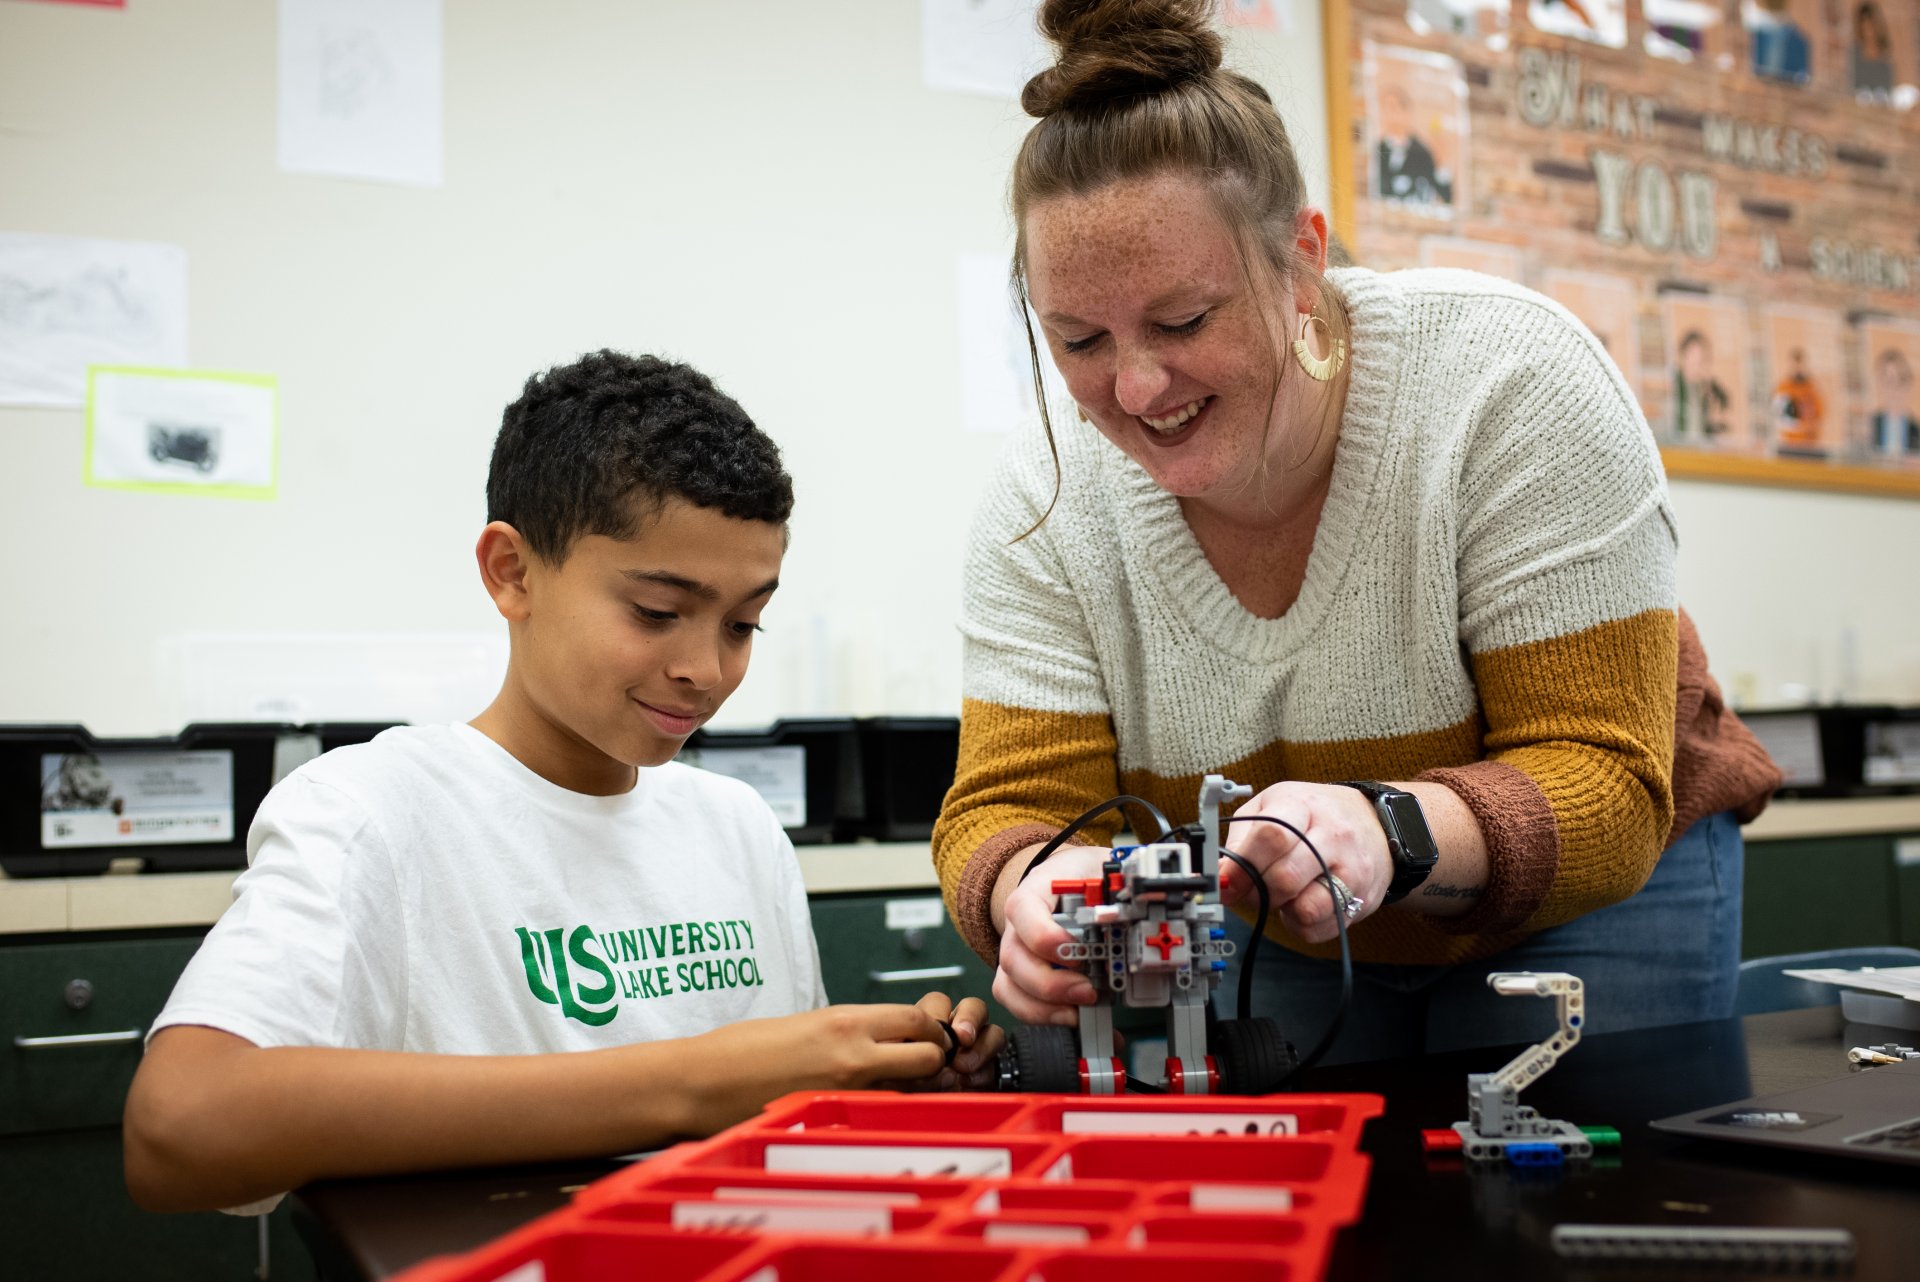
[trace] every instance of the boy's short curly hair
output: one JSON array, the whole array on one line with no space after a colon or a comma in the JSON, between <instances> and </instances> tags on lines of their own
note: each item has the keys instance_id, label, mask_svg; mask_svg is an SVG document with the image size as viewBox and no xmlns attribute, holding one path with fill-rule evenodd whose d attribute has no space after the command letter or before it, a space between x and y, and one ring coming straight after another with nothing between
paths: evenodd
<instances>
[{"instance_id":1,"label":"boy's short curly hair","mask_svg":"<svg viewBox=\"0 0 1920 1282\"><path fill-rule=\"evenodd\" d=\"M684 364L603 349L529 378L519 398L506 408L494 448L487 483L488 520L512 524L538 556L558 564L581 535L630 538L641 520L673 497L741 519L785 523L793 506L793 487L776 445L709 378Z\"/></svg>"}]
</instances>

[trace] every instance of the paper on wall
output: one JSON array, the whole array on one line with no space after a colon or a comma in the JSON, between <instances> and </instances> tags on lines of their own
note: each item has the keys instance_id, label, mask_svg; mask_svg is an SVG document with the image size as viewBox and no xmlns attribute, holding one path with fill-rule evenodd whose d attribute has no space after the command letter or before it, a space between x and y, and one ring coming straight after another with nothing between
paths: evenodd
<instances>
[{"instance_id":1,"label":"paper on wall","mask_svg":"<svg viewBox=\"0 0 1920 1282\"><path fill-rule=\"evenodd\" d=\"M922 75L928 88L1018 99L1026 80L1048 65L1048 50L1035 25L1036 0L922 0Z\"/></svg>"},{"instance_id":2,"label":"paper on wall","mask_svg":"<svg viewBox=\"0 0 1920 1282\"><path fill-rule=\"evenodd\" d=\"M277 435L277 382L272 376L131 367L94 367L89 374L86 482L98 487L198 493L214 497L269 498L274 496Z\"/></svg>"},{"instance_id":3,"label":"paper on wall","mask_svg":"<svg viewBox=\"0 0 1920 1282\"><path fill-rule=\"evenodd\" d=\"M1006 433L1036 418L1038 411L1033 384L1032 353L1037 350L1050 413L1065 401L1065 386L1053 364L1037 320L1031 318L1033 350L1009 285L1009 258L999 254L963 254L956 259L956 285L962 389L962 421L967 432Z\"/></svg>"},{"instance_id":4,"label":"paper on wall","mask_svg":"<svg viewBox=\"0 0 1920 1282\"><path fill-rule=\"evenodd\" d=\"M441 0L280 0L278 41L279 165L287 171L439 187L443 176L443 65Z\"/></svg>"},{"instance_id":5,"label":"paper on wall","mask_svg":"<svg viewBox=\"0 0 1920 1282\"><path fill-rule=\"evenodd\" d=\"M18 234L0 234L0 404L78 408L85 403L87 368L95 364L182 365L187 359L187 261L184 249L171 245Z\"/></svg>"}]
</instances>

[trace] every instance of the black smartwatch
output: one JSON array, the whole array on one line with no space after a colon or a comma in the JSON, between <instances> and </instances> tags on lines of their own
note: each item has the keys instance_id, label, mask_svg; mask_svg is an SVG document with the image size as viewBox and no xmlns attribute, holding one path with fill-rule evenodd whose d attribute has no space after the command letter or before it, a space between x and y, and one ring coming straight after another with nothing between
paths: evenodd
<instances>
[{"instance_id":1,"label":"black smartwatch","mask_svg":"<svg viewBox=\"0 0 1920 1282\"><path fill-rule=\"evenodd\" d=\"M1382 905L1391 904L1405 897L1425 881L1437 863L1439 854L1418 799L1414 794L1375 781L1340 781L1337 785L1356 789L1369 798L1384 829L1395 873Z\"/></svg>"}]
</instances>

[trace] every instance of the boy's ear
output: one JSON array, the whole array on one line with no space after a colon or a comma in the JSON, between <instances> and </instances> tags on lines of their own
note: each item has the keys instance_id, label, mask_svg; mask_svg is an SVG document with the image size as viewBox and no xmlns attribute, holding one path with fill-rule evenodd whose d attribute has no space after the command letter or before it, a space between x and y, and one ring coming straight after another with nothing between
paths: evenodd
<instances>
[{"instance_id":1,"label":"boy's ear","mask_svg":"<svg viewBox=\"0 0 1920 1282\"><path fill-rule=\"evenodd\" d=\"M504 521L493 521L484 527L479 537L475 553L483 583L501 616L510 622L523 621L530 612L530 592L528 578L534 558L524 539L514 527Z\"/></svg>"}]
</instances>

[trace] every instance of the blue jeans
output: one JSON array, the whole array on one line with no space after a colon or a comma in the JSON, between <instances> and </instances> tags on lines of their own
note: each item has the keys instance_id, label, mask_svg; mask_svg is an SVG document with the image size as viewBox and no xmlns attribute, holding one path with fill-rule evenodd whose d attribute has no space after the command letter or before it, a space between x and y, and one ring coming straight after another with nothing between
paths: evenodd
<instances>
[{"instance_id":1,"label":"blue jeans","mask_svg":"<svg viewBox=\"0 0 1920 1282\"><path fill-rule=\"evenodd\" d=\"M1464 1048L1541 1041L1557 1027L1552 1001L1495 995L1484 980L1491 971L1565 971L1584 979L1588 1034L1723 1018L1733 1014L1740 943L1743 841L1734 816L1723 812L1699 820L1664 852L1647 884L1633 897L1536 934L1495 957L1449 966L1405 966L1355 962L1353 999L1342 1031L1323 1063L1395 1058ZM1255 961L1252 1014L1273 1017L1302 1056L1318 1041L1339 1003L1339 963L1305 957L1269 940L1262 945ZM1218 992L1220 1008L1232 1011L1250 928L1231 914L1227 929L1240 947Z\"/></svg>"}]
</instances>

